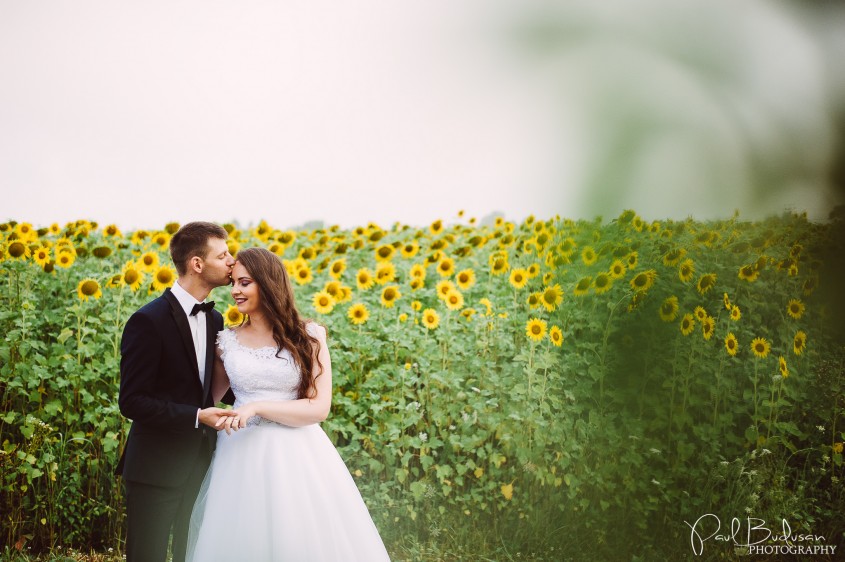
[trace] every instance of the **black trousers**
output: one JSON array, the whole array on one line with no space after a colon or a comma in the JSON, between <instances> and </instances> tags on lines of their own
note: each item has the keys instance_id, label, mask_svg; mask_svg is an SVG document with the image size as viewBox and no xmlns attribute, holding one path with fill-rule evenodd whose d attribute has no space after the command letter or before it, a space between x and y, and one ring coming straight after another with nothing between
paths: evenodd
<instances>
[{"instance_id":1,"label":"black trousers","mask_svg":"<svg viewBox=\"0 0 845 562\"><path fill-rule=\"evenodd\" d=\"M207 444L204 444L186 483L180 487L162 487L131 481L125 481L128 526L126 544L126 552L127 562L165 562L171 530L173 535L171 550L174 562L185 562L189 523L193 506L211 459L211 454Z\"/></svg>"}]
</instances>

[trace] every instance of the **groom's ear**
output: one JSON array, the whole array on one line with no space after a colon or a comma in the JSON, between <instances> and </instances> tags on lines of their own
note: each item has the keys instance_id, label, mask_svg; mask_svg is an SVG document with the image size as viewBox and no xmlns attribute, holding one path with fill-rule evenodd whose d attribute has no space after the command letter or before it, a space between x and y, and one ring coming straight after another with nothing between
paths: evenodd
<instances>
[{"instance_id":1,"label":"groom's ear","mask_svg":"<svg viewBox=\"0 0 845 562\"><path fill-rule=\"evenodd\" d=\"M188 270L197 273L201 273L203 268L203 260L198 256L192 256L188 262Z\"/></svg>"}]
</instances>

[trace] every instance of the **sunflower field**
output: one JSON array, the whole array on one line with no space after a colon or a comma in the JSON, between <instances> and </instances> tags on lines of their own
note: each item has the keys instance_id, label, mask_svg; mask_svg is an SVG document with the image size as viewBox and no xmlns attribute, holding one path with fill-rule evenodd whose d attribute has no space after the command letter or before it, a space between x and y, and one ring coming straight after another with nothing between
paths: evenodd
<instances>
[{"instance_id":1,"label":"sunflower field","mask_svg":"<svg viewBox=\"0 0 845 562\"><path fill-rule=\"evenodd\" d=\"M685 558L690 555L689 523L704 514L789 522L793 531L825 536L828 544L843 544L843 443L845 439L845 352L842 335L843 219L817 224L794 212L760 221L645 221L631 210L612 220L528 219L481 224L462 214L421 228L405 225L283 230L263 222L249 229L226 223L230 252L259 245L279 255L292 279L300 312L328 327L334 386L332 413L323 425L348 466L394 559L656 560ZM68 548L121 551L125 533L122 484L113 472L129 427L117 407L121 333L128 316L176 281L167 246L179 224L130 232L83 220L41 227L13 220L0 225L0 516L0 557ZM225 286L211 295L229 325L243 321ZM710 542L704 559L736 559L734 544Z\"/></svg>"}]
</instances>

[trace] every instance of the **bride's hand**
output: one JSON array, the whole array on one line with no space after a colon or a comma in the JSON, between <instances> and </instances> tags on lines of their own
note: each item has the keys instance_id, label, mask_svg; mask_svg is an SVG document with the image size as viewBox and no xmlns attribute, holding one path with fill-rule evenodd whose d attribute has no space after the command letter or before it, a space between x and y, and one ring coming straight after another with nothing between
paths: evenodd
<instances>
[{"instance_id":1,"label":"bride's hand","mask_svg":"<svg viewBox=\"0 0 845 562\"><path fill-rule=\"evenodd\" d=\"M245 428L249 419L256 415L254 404L247 404L232 411L230 416L226 418L221 418L216 425L227 432L227 434L231 434L231 431L237 431L240 429Z\"/></svg>"}]
</instances>

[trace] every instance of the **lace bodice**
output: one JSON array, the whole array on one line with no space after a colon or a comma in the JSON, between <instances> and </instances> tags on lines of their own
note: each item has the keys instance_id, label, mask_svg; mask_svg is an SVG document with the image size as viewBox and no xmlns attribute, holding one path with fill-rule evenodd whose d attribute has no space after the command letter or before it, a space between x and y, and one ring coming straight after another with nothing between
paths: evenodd
<instances>
[{"instance_id":1,"label":"lace bodice","mask_svg":"<svg viewBox=\"0 0 845 562\"><path fill-rule=\"evenodd\" d=\"M221 355L235 398L234 408L257 400L292 400L297 398L296 388L300 380L300 372L288 350L283 350L277 355L276 347L251 348L240 344L235 331L227 329L218 333L217 344L221 350ZM308 329L312 334L316 325L308 324Z\"/></svg>"}]
</instances>

